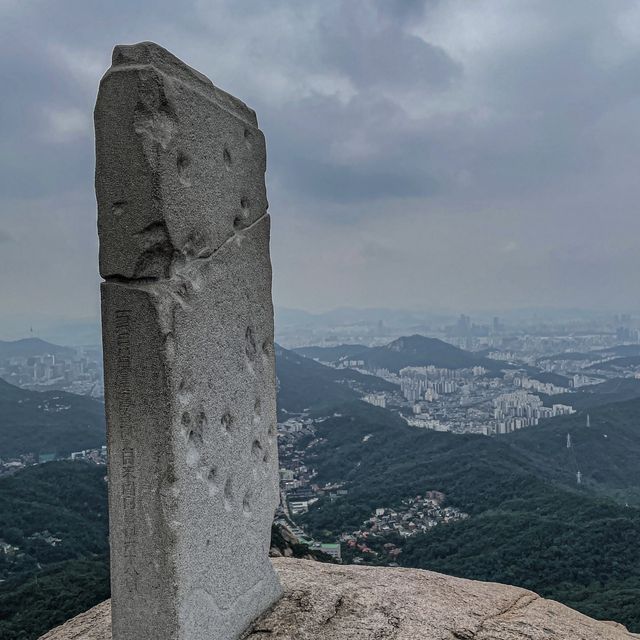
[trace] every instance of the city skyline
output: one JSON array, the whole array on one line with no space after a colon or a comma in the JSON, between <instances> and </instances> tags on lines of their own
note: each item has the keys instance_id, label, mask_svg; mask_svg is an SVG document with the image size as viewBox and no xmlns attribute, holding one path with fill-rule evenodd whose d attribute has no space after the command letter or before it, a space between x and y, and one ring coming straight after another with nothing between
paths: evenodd
<instances>
[{"instance_id":1,"label":"city skyline","mask_svg":"<svg viewBox=\"0 0 640 640\"><path fill-rule=\"evenodd\" d=\"M569 308L532 308L476 310L386 308L382 307L355 308L343 306L316 312L275 306L276 339L286 345L292 334L311 332L321 329L329 333L336 331L338 336L346 327L381 328L397 336L418 333L429 335L438 335L463 319L469 323L469 328L486 329L497 322L507 324L510 330L523 331L547 325L557 330L591 329L595 331L616 331L621 327L640 328L640 311L632 308L601 310ZM96 345L101 341L99 316L72 317L68 315L54 315L44 311L20 314L0 313L0 341L13 341L25 338L37 338L60 345Z\"/></svg>"}]
</instances>

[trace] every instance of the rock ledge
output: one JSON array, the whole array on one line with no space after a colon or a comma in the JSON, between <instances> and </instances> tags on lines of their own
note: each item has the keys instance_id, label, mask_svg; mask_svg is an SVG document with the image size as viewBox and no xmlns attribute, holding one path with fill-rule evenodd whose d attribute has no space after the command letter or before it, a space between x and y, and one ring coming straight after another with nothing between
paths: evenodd
<instances>
[{"instance_id":1,"label":"rock ledge","mask_svg":"<svg viewBox=\"0 0 640 640\"><path fill-rule=\"evenodd\" d=\"M310 561L278 558L273 561L285 590L285 596L244 635L247 640L589 640L630 640L639 636L614 623L596 621L554 601L546 600L527 590L499 584L471 581L422 570L330 565ZM41 640L111 640L110 606L108 600L42 636Z\"/></svg>"}]
</instances>

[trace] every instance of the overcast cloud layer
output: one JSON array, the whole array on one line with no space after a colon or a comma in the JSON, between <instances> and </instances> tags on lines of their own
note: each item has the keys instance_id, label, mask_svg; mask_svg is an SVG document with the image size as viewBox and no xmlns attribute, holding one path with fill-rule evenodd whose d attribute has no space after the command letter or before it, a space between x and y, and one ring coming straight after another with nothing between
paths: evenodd
<instances>
[{"instance_id":1,"label":"overcast cloud layer","mask_svg":"<svg viewBox=\"0 0 640 640\"><path fill-rule=\"evenodd\" d=\"M173 1L0 0L0 289L4 313L47 312L54 315L84 317L96 314L97 286L92 114L99 78L108 67L113 44L155 40L256 109L268 143L268 190L273 223L274 294L278 305L317 310L346 305L461 310L539 306L637 309L640 233L638 159L640 152L640 5L626 0L445 0L440 1L280 0Z\"/></svg>"}]
</instances>

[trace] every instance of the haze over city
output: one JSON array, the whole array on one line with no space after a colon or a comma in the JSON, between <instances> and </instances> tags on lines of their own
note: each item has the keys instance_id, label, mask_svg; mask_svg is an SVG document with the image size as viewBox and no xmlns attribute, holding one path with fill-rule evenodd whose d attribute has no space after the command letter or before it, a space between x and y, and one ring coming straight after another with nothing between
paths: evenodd
<instances>
[{"instance_id":1,"label":"haze over city","mask_svg":"<svg viewBox=\"0 0 640 640\"><path fill-rule=\"evenodd\" d=\"M636 308L640 188L634 168L640 145L638 134L640 11L635 2L461 2L278 2L2 3L0 15L3 84L0 219L0 286L7 314L27 318L41 312L64 318L97 317L97 282L92 111L98 83L113 43L156 38L223 88L255 107L269 143L267 181L273 224L274 297L277 305L317 311L341 306L463 310L504 309L519 307L580 307L613 311Z\"/></svg>"}]
</instances>

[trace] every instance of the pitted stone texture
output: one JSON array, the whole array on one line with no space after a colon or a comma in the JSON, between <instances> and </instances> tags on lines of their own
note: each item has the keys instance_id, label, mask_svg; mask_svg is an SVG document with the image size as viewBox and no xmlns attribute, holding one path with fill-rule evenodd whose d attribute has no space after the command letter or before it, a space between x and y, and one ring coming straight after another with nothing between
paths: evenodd
<instances>
[{"instance_id":1,"label":"pitted stone texture","mask_svg":"<svg viewBox=\"0 0 640 640\"><path fill-rule=\"evenodd\" d=\"M284 596L271 611L258 620L244 637L249 640L603 640L634 640L639 636L614 623L596 621L553 601L543 599L531 592L510 586L472 581L421 570L328 565L304 560L274 559L275 564L285 589ZM42 640L74 640L79 637L94 640L110 640L106 602L43 636Z\"/></svg>"},{"instance_id":2,"label":"pitted stone texture","mask_svg":"<svg viewBox=\"0 0 640 640\"><path fill-rule=\"evenodd\" d=\"M108 442L113 633L116 640L224 640L235 638L282 594L268 557L271 524L278 497L278 476L269 228L264 185L265 149L252 111L159 47L148 43L115 49L113 66L102 81L96 109L97 168L96 178L101 246L103 329Z\"/></svg>"},{"instance_id":3,"label":"pitted stone texture","mask_svg":"<svg viewBox=\"0 0 640 640\"><path fill-rule=\"evenodd\" d=\"M100 96L95 112L96 146L96 189L98 200L98 223L101 242L100 269L102 277L146 278L170 276L173 253L185 251L194 256L206 256L215 251L240 228L245 228L266 214L267 204L264 177L266 158L264 136L258 128L255 113L239 100L216 88L208 79L153 43L115 47L112 65L101 81Z\"/></svg>"}]
</instances>

